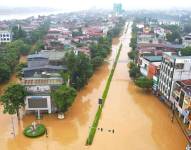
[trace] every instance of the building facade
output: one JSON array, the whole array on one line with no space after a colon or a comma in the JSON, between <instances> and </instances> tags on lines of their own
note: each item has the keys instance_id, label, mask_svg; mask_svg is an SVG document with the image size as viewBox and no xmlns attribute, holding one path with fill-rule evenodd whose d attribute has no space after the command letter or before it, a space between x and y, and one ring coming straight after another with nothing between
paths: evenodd
<instances>
[{"instance_id":1,"label":"building facade","mask_svg":"<svg viewBox=\"0 0 191 150\"><path fill-rule=\"evenodd\" d=\"M188 122L189 118L188 118L191 111L191 83L191 79L187 80L184 80L176 81L173 87L172 92L172 96L171 98L174 103L176 108L179 113L179 116L183 116L184 120L184 123Z\"/></svg>"},{"instance_id":2,"label":"building facade","mask_svg":"<svg viewBox=\"0 0 191 150\"><path fill-rule=\"evenodd\" d=\"M187 35L182 38L182 43L184 47L190 47L191 45L191 33Z\"/></svg>"},{"instance_id":3,"label":"building facade","mask_svg":"<svg viewBox=\"0 0 191 150\"><path fill-rule=\"evenodd\" d=\"M47 53L43 53L30 55L28 57L28 67L23 69L22 71L23 71L22 85L24 85L26 89L28 94L25 99L25 110L30 111L34 111L38 112L38 114L43 111L47 111L49 113L56 111L56 107L54 106L53 101L51 97L51 91L55 90L56 89L64 83L63 79L60 74L60 72L66 71L66 68L60 65L52 65L49 63L53 60L57 60L63 58L63 54L62 56L59 51L58 53L55 52L50 54L50 56L48 52Z\"/></svg>"},{"instance_id":4,"label":"building facade","mask_svg":"<svg viewBox=\"0 0 191 150\"><path fill-rule=\"evenodd\" d=\"M4 31L0 31L0 43L7 43L12 41L12 33L9 31L5 31L7 30Z\"/></svg>"},{"instance_id":5,"label":"building facade","mask_svg":"<svg viewBox=\"0 0 191 150\"><path fill-rule=\"evenodd\" d=\"M191 75L191 56L183 56L185 57L171 55L171 53L164 53L163 56L160 68L160 72L158 86L159 93L162 99L165 100L168 104L172 105L173 103L172 98L171 100L172 92L172 88L175 82L179 80L183 80L190 79Z\"/></svg>"}]
</instances>

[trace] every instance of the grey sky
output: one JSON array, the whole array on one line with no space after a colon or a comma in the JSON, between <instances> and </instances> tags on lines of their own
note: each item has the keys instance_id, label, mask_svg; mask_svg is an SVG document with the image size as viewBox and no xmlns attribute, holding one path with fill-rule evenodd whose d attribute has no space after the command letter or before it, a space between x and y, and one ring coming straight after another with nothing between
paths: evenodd
<instances>
[{"instance_id":1,"label":"grey sky","mask_svg":"<svg viewBox=\"0 0 191 150\"><path fill-rule=\"evenodd\" d=\"M101 8L112 8L113 3L117 2L121 2L122 3L124 8L127 9L137 9L141 8L152 9L164 9L174 7L182 7L180 8L187 7L187 8L190 7L191 9L191 0L117 0L119 1L115 0L0 0L0 6L9 6L13 7L13 6L17 7L21 7L25 6L29 7L30 6L49 7L58 8L62 8L68 10L78 10L87 9L92 7Z\"/></svg>"}]
</instances>

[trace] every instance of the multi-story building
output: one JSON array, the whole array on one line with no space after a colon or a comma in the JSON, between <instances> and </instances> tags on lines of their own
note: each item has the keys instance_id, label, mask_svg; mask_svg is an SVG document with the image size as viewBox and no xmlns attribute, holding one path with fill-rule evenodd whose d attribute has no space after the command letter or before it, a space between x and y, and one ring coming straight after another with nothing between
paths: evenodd
<instances>
[{"instance_id":1,"label":"multi-story building","mask_svg":"<svg viewBox=\"0 0 191 150\"><path fill-rule=\"evenodd\" d=\"M182 43L184 47L190 47L191 45L191 33L187 35L182 38Z\"/></svg>"},{"instance_id":2,"label":"multi-story building","mask_svg":"<svg viewBox=\"0 0 191 150\"><path fill-rule=\"evenodd\" d=\"M181 56L173 55L170 53L164 53L163 56L160 68L160 72L158 85L159 95L161 95L161 98L165 100L168 104L172 105L173 102L171 98L172 92L172 88L175 82L179 80L183 80L190 79L191 77L191 56Z\"/></svg>"},{"instance_id":3,"label":"multi-story building","mask_svg":"<svg viewBox=\"0 0 191 150\"><path fill-rule=\"evenodd\" d=\"M162 56L142 56L144 57L140 57L139 60L140 67L140 71L142 75L147 76L147 77L152 79L154 75L158 74L159 67L161 63L162 59Z\"/></svg>"},{"instance_id":4,"label":"multi-story building","mask_svg":"<svg viewBox=\"0 0 191 150\"><path fill-rule=\"evenodd\" d=\"M28 93L28 94L25 99L25 110L32 111L38 111L38 113L41 111L48 111L48 113L52 113L51 112L56 110L55 106L53 104L51 97L51 91L57 88L63 84L64 82L60 74L60 72L64 71L67 69L66 68L62 66L54 65L50 64L52 60L53 61L56 62L65 56L60 54L64 54L63 53L52 51L48 52L44 51L39 54L35 54L31 55L28 56L28 67L23 69L23 72L22 85L24 85Z\"/></svg>"},{"instance_id":5,"label":"multi-story building","mask_svg":"<svg viewBox=\"0 0 191 150\"><path fill-rule=\"evenodd\" d=\"M184 121L185 123L188 119L188 116L190 112L191 104L191 79L187 80L184 80L176 81L173 87L172 91L172 95L171 100L174 102L175 106L179 113L179 115L184 117Z\"/></svg>"},{"instance_id":6,"label":"multi-story building","mask_svg":"<svg viewBox=\"0 0 191 150\"><path fill-rule=\"evenodd\" d=\"M122 4L120 3L117 3L113 4L113 10L117 15L121 13L122 11Z\"/></svg>"},{"instance_id":7,"label":"multi-story building","mask_svg":"<svg viewBox=\"0 0 191 150\"><path fill-rule=\"evenodd\" d=\"M156 43L157 39L155 35L156 34L150 33L146 33L148 34L142 33L138 35L137 39L137 43Z\"/></svg>"},{"instance_id":8,"label":"multi-story building","mask_svg":"<svg viewBox=\"0 0 191 150\"><path fill-rule=\"evenodd\" d=\"M4 43L11 42L12 38L12 33L10 31L4 30L5 31L0 31L0 43Z\"/></svg>"}]
</instances>

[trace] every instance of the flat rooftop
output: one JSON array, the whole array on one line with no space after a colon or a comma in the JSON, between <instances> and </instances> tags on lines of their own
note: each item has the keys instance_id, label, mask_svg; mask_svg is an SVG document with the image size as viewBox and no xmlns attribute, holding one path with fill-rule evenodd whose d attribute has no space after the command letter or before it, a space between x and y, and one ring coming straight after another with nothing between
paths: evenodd
<instances>
[{"instance_id":1,"label":"flat rooftop","mask_svg":"<svg viewBox=\"0 0 191 150\"><path fill-rule=\"evenodd\" d=\"M41 50L38 54L45 57L48 57L50 61L53 60L59 60L63 59L66 53L66 51L51 50Z\"/></svg>"},{"instance_id":2,"label":"flat rooftop","mask_svg":"<svg viewBox=\"0 0 191 150\"><path fill-rule=\"evenodd\" d=\"M145 57L142 57L150 62L161 62L162 60L162 56L143 56Z\"/></svg>"}]
</instances>

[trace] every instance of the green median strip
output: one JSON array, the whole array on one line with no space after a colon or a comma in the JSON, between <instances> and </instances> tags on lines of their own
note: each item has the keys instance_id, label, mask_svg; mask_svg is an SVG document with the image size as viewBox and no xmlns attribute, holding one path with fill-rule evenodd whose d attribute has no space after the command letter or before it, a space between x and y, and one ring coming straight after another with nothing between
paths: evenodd
<instances>
[{"instance_id":1,"label":"green median strip","mask_svg":"<svg viewBox=\"0 0 191 150\"><path fill-rule=\"evenodd\" d=\"M90 129L90 131L88 137L86 141L86 145L91 145L93 141L96 131L99 121L102 111L102 109L105 103L106 98L108 94L109 89L113 75L118 61L122 47L122 44L121 44L117 53L117 55L114 62L109 76L107 82L102 96L103 102L102 106L100 108L99 106L95 116L93 123Z\"/></svg>"}]
</instances>

